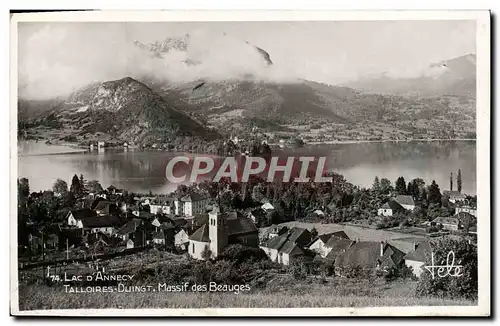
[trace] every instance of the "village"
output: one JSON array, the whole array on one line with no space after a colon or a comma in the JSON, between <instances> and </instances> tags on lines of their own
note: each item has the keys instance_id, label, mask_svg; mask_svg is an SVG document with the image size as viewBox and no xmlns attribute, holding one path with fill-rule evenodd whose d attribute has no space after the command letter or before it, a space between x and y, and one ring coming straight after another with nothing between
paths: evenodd
<instances>
[{"instance_id":1,"label":"village","mask_svg":"<svg viewBox=\"0 0 500 326\"><path fill-rule=\"evenodd\" d=\"M419 278L431 254L433 240L447 238L466 241L470 244L477 244L477 212L474 200L458 191L444 191L441 200L450 206L440 208L453 213L405 225L383 227L389 218L405 216L406 222L414 217L421 201L413 195L397 195L398 181L395 188L384 195L376 212L377 227L363 225L359 220L349 221L334 220L331 206L319 206L311 208L304 217L283 216L279 202L265 196L252 196L252 204L243 209L244 205L234 205L235 198L228 201L220 191L207 191L201 185L181 186L172 194L144 195L130 194L125 190L112 186L95 192L87 190L89 182L75 176L70 191L66 193L50 192L28 194L27 201L48 196L60 202L65 197L72 197L72 206L59 221L37 221L32 217L20 225L18 254L21 270L45 266L49 270L50 266L80 262L98 261L155 249L172 253L181 259L214 260L230 246L240 245L246 248L261 249L271 262L290 268L296 262L313 261L324 266L330 276L347 276L353 267L384 272L409 268L415 277ZM21 199L20 207L28 203ZM406 193L411 193L409 181L408 186ZM377 179L373 187L379 187ZM221 182L217 187L225 187ZM215 185L207 183L207 187Z\"/></svg>"}]
</instances>

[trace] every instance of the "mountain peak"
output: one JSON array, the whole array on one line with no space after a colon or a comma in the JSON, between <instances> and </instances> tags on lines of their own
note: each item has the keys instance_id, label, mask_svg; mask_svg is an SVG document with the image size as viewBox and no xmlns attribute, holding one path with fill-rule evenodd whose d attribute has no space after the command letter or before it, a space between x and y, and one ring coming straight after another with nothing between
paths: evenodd
<instances>
[{"instance_id":1,"label":"mountain peak","mask_svg":"<svg viewBox=\"0 0 500 326\"><path fill-rule=\"evenodd\" d=\"M423 70L415 72L412 76L400 76L386 72L384 73L363 77L358 80L345 85L365 92L387 94L428 96L445 95L475 97L476 87L476 54L467 54L458 57L433 63Z\"/></svg>"},{"instance_id":2,"label":"mountain peak","mask_svg":"<svg viewBox=\"0 0 500 326\"><path fill-rule=\"evenodd\" d=\"M153 53L153 55L157 57L161 57L165 54L175 51L185 52L188 56L183 62L190 65L195 64L203 62L203 60L196 59L189 57L190 48L192 39L190 34L186 33L183 37L170 37L166 38L162 41L157 40L153 42L146 45L139 41L138 40L134 41L134 45L143 50L145 50ZM271 57L269 53L263 49L259 47L254 45L247 41L241 43L248 45L255 50L261 57L268 66L273 64ZM223 32L221 36L222 39L229 38L227 33ZM206 42L210 44L210 40L207 39Z\"/></svg>"}]
</instances>

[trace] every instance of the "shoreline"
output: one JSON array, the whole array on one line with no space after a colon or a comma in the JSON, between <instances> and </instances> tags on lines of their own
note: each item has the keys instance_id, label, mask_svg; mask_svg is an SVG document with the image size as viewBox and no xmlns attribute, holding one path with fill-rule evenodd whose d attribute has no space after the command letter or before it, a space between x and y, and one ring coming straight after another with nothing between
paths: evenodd
<instances>
[{"instance_id":1,"label":"shoreline","mask_svg":"<svg viewBox=\"0 0 500 326\"><path fill-rule=\"evenodd\" d=\"M446 141L476 141L476 139L458 138L452 139L422 139L400 140L335 140L331 141L313 142L308 142L304 145L322 145L345 144L368 143L376 143L393 142L397 143L402 142L408 143L415 142L423 142Z\"/></svg>"}]
</instances>

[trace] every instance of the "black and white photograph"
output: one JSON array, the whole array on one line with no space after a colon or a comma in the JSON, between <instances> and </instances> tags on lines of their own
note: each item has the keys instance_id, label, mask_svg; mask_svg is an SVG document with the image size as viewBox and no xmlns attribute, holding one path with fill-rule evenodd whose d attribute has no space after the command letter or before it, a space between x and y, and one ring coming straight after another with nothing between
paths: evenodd
<instances>
[{"instance_id":1,"label":"black and white photograph","mask_svg":"<svg viewBox=\"0 0 500 326\"><path fill-rule=\"evenodd\" d=\"M363 316L490 316L490 15L489 11L309 12L105 12L20 13L11 15L11 241L11 314L17 315L169 316L173 315L218 316L304 315Z\"/></svg>"}]
</instances>

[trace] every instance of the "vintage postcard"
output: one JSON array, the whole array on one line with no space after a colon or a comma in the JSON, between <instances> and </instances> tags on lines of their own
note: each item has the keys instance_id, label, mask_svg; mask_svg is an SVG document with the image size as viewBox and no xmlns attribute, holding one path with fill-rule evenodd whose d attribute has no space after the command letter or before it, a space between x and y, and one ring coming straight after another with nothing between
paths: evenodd
<instances>
[{"instance_id":1,"label":"vintage postcard","mask_svg":"<svg viewBox=\"0 0 500 326\"><path fill-rule=\"evenodd\" d=\"M490 316L490 13L486 11L141 11L12 13L11 20L11 313L16 316L184 316Z\"/></svg>"}]
</instances>

